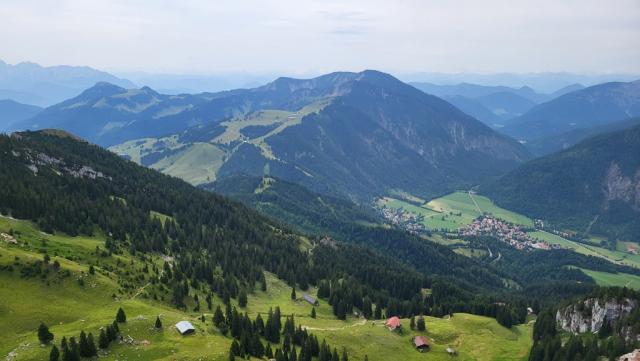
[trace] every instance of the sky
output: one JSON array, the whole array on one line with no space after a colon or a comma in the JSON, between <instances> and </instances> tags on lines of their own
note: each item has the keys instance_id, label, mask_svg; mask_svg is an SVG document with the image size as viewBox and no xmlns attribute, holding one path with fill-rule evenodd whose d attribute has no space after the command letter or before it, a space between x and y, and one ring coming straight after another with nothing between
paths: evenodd
<instances>
[{"instance_id":1,"label":"sky","mask_svg":"<svg viewBox=\"0 0 640 361\"><path fill-rule=\"evenodd\" d=\"M110 71L190 74L255 73L317 74L331 71L373 69L397 73L439 72L446 73L519 73L564 71L578 73L640 73L640 0L538 0L484 1L376 0L179 0L0 0L0 59L10 63L31 61L46 65L86 65Z\"/></svg>"}]
</instances>

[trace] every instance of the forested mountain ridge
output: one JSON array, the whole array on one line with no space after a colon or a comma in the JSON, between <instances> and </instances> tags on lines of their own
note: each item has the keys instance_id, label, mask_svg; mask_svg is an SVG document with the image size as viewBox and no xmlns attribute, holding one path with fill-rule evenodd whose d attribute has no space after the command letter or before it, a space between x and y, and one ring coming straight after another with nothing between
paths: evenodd
<instances>
[{"instance_id":1,"label":"forested mountain ridge","mask_svg":"<svg viewBox=\"0 0 640 361\"><path fill-rule=\"evenodd\" d=\"M533 217L547 220L562 226L582 232L589 232L606 234L619 239L638 239L640 232L638 217L640 213L640 135L640 125L628 129L604 134L585 140L566 150L528 162L504 176L497 181L481 189L488 194L499 204Z\"/></svg>"},{"instance_id":2,"label":"forested mountain ridge","mask_svg":"<svg viewBox=\"0 0 640 361\"><path fill-rule=\"evenodd\" d=\"M391 307L391 313L408 316L422 312L426 314L465 311L495 316L496 307L489 307L492 293L505 289L502 278L490 269L446 249L415 238L406 243L421 251L419 260L407 258L411 251L410 247L402 249L395 259L381 251L397 248L397 238L393 233L375 241L381 246L367 248L372 233L353 240L354 245L337 242L309 242L286 226L268 219L240 204L196 188L182 181L142 167L60 131L20 132L0 138L0 157L4 166L0 176L0 213L14 217L33 220L46 232L64 232L71 235L100 233L107 235L106 248L114 252L123 248L134 254L152 253L171 256L178 270L166 282L172 292L171 301L174 306L184 307L183 300L189 288L181 285L203 285L223 298L235 298L244 290L250 292L257 283L264 282L264 271L272 272L290 284L305 289L311 284L341 280L340 284L373 300L381 307ZM362 307L360 295L354 301L352 292L336 289L329 303L344 302L341 313ZM421 297L423 288L433 288L431 297ZM164 222L152 214L164 214ZM520 300L518 312L524 307Z\"/></svg>"},{"instance_id":3,"label":"forested mountain ridge","mask_svg":"<svg viewBox=\"0 0 640 361\"><path fill-rule=\"evenodd\" d=\"M423 195L432 195L475 184L481 180L496 176L529 158L528 152L518 143L497 133L439 98L428 95L386 74L375 71L366 71L359 73L334 73L310 80L280 79L271 84L250 91L257 94L266 94L276 100L260 102L262 110L254 111L217 123L199 126L173 136L130 141L110 148L114 152L161 171L184 178L195 184L202 184L234 174L261 176L266 173L291 182L299 183L315 191L359 199L367 199L396 189ZM215 103L226 101L220 98L188 111L190 115L209 109L203 114L214 114ZM243 92L228 98L245 99L247 93Z\"/></svg>"}]
</instances>

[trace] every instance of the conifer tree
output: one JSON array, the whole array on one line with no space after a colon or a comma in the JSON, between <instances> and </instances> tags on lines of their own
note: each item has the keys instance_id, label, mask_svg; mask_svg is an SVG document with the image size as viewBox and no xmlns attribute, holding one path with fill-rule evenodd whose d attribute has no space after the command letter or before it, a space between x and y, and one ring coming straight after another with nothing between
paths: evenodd
<instances>
[{"instance_id":1,"label":"conifer tree","mask_svg":"<svg viewBox=\"0 0 640 361\"><path fill-rule=\"evenodd\" d=\"M88 353L90 355L89 357L97 356L97 349L95 343L94 338L91 332L90 332L87 337L87 343L88 343L87 347Z\"/></svg>"},{"instance_id":2,"label":"conifer tree","mask_svg":"<svg viewBox=\"0 0 640 361\"><path fill-rule=\"evenodd\" d=\"M64 360L67 361L78 361L80 360L80 356L78 344L75 338L76 337L70 337L69 342L69 360Z\"/></svg>"},{"instance_id":3,"label":"conifer tree","mask_svg":"<svg viewBox=\"0 0 640 361\"><path fill-rule=\"evenodd\" d=\"M125 323L126 321L126 315L123 309L120 307L117 312L116 319L117 322L120 323Z\"/></svg>"},{"instance_id":4,"label":"conifer tree","mask_svg":"<svg viewBox=\"0 0 640 361\"><path fill-rule=\"evenodd\" d=\"M47 344L53 340L54 339L54 335L50 332L47 326L43 323L42 322L38 328L38 338L42 344Z\"/></svg>"},{"instance_id":5,"label":"conifer tree","mask_svg":"<svg viewBox=\"0 0 640 361\"><path fill-rule=\"evenodd\" d=\"M215 310L213 318L213 322L216 327L220 328L223 323L224 325L225 319L225 318L220 307L220 305L218 305Z\"/></svg>"},{"instance_id":6,"label":"conifer tree","mask_svg":"<svg viewBox=\"0 0 640 361\"><path fill-rule=\"evenodd\" d=\"M101 330L99 336L99 348L104 349L106 349L108 346L110 341L104 328L102 329Z\"/></svg>"},{"instance_id":7,"label":"conifer tree","mask_svg":"<svg viewBox=\"0 0 640 361\"><path fill-rule=\"evenodd\" d=\"M413 315L410 319L410 328L411 330L415 330L416 326L415 318Z\"/></svg>"},{"instance_id":8,"label":"conifer tree","mask_svg":"<svg viewBox=\"0 0 640 361\"><path fill-rule=\"evenodd\" d=\"M90 354L87 336L85 332L81 330L79 341L79 353L81 357L88 357L92 356Z\"/></svg>"},{"instance_id":9,"label":"conifer tree","mask_svg":"<svg viewBox=\"0 0 640 361\"><path fill-rule=\"evenodd\" d=\"M313 307L311 312L310 317L314 319L316 318L316 311L315 307Z\"/></svg>"},{"instance_id":10,"label":"conifer tree","mask_svg":"<svg viewBox=\"0 0 640 361\"><path fill-rule=\"evenodd\" d=\"M292 286L291 297L292 300L296 300L297 298L295 286L293 288Z\"/></svg>"},{"instance_id":11,"label":"conifer tree","mask_svg":"<svg viewBox=\"0 0 640 361\"><path fill-rule=\"evenodd\" d=\"M240 307L246 307L247 303L247 294L245 290L243 289L242 289L239 294L238 299L238 303Z\"/></svg>"},{"instance_id":12,"label":"conifer tree","mask_svg":"<svg viewBox=\"0 0 640 361\"><path fill-rule=\"evenodd\" d=\"M157 329L161 329L162 327L162 323L158 315L155 322L155 328Z\"/></svg>"},{"instance_id":13,"label":"conifer tree","mask_svg":"<svg viewBox=\"0 0 640 361\"><path fill-rule=\"evenodd\" d=\"M56 345L53 345L49 357L49 361L59 361L60 355L60 353Z\"/></svg>"},{"instance_id":14,"label":"conifer tree","mask_svg":"<svg viewBox=\"0 0 640 361\"><path fill-rule=\"evenodd\" d=\"M417 321L417 330L420 331L425 331L426 329L425 321L423 315L419 316L419 317Z\"/></svg>"}]
</instances>

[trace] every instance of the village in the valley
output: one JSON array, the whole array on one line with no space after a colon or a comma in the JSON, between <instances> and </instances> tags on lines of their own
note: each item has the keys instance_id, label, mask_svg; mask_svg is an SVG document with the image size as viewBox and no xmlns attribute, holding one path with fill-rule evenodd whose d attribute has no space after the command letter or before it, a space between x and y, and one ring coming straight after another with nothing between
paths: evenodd
<instances>
[{"instance_id":1,"label":"village in the valley","mask_svg":"<svg viewBox=\"0 0 640 361\"><path fill-rule=\"evenodd\" d=\"M478 217L471 223L456 230L449 230L444 233L454 234L458 237L491 236L520 250L532 249L547 250L560 247L533 237L527 233L524 227L507 222L486 214ZM424 217L423 215L404 210L403 208L383 207L379 209L383 217L393 224L415 234L437 231L429 229L423 223ZM536 224L541 223L538 220Z\"/></svg>"}]
</instances>

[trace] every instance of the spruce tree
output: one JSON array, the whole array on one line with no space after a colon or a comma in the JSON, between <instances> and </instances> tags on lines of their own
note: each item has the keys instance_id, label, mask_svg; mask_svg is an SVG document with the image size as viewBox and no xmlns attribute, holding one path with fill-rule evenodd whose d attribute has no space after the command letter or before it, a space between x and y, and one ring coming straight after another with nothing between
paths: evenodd
<instances>
[{"instance_id":1,"label":"spruce tree","mask_svg":"<svg viewBox=\"0 0 640 361\"><path fill-rule=\"evenodd\" d=\"M296 300L297 298L295 286L293 288L292 286L291 297L292 300Z\"/></svg>"},{"instance_id":2,"label":"spruce tree","mask_svg":"<svg viewBox=\"0 0 640 361\"><path fill-rule=\"evenodd\" d=\"M410 319L410 328L411 330L415 330L416 326L415 318L413 315Z\"/></svg>"},{"instance_id":3,"label":"spruce tree","mask_svg":"<svg viewBox=\"0 0 640 361\"><path fill-rule=\"evenodd\" d=\"M120 323L125 323L126 321L126 315L123 309L120 307L117 312L116 319L117 322Z\"/></svg>"},{"instance_id":4,"label":"spruce tree","mask_svg":"<svg viewBox=\"0 0 640 361\"><path fill-rule=\"evenodd\" d=\"M94 338L91 332L88 335L87 339L88 347L87 349L90 356L90 357L97 356L97 349L95 343Z\"/></svg>"},{"instance_id":5,"label":"spruce tree","mask_svg":"<svg viewBox=\"0 0 640 361\"><path fill-rule=\"evenodd\" d=\"M38 328L38 338L42 344L47 344L53 340L54 339L54 335L50 332L47 326L43 323L42 322Z\"/></svg>"},{"instance_id":6,"label":"spruce tree","mask_svg":"<svg viewBox=\"0 0 640 361\"><path fill-rule=\"evenodd\" d=\"M161 329L162 327L162 323L158 315L155 322L155 328L157 329Z\"/></svg>"},{"instance_id":7,"label":"spruce tree","mask_svg":"<svg viewBox=\"0 0 640 361\"><path fill-rule=\"evenodd\" d=\"M239 292L238 301L239 306L244 308L245 307L247 306L247 294L245 290L243 289Z\"/></svg>"},{"instance_id":8,"label":"spruce tree","mask_svg":"<svg viewBox=\"0 0 640 361\"><path fill-rule=\"evenodd\" d=\"M99 348L104 349L108 348L109 344L110 341L104 328L102 329L101 330L99 336Z\"/></svg>"},{"instance_id":9,"label":"spruce tree","mask_svg":"<svg viewBox=\"0 0 640 361\"><path fill-rule=\"evenodd\" d=\"M220 305L218 305L214 313L213 320L214 325L219 328L224 324L225 320L225 318L220 307Z\"/></svg>"},{"instance_id":10,"label":"spruce tree","mask_svg":"<svg viewBox=\"0 0 640 361\"><path fill-rule=\"evenodd\" d=\"M425 331L426 329L425 321L423 316L422 315L418 317L417 323L417 327L418 331Z\"/></svg>"},{"instance_id":11,"label":"spruce tree","mask_svg":"<svg viewBox=\"0 0 640 361\"><path fill-rule=\"evenodd\" d=\"M53 345L49 357L49 361L59 361L60 355L60 353L56 345Z\"/></svg>"},{"instance_id":12,"label":"spruce tree","mask_svg":"<svg viewBox=\"0 0 640 361\"><path fill-rule=\"evenodd\" d=\"M70 337L69 342L69 360L64 360L67 361L79 361L80 359L79 347L75 337Z\"/></svg>"},{"instance_id":13,"label":"spruce tree","mask_svg":"<svg viewBox=\"0 0 640 361\"><path fill-rule=\"evenodd\" d=\"M316 318L316 311L315 307L313 307L311 312L310 317L314 319Z\"/></svg>"},{"instance_id":14,"label":"spruce tree","mask_svg":"<svg viewBox=\"0 0 640 361\"><path fill-rule=\"evenodd\" d=\"M79 341L79 353L81 357L91 357L90 353L87 336L85 332L81 330Z\"/></svg>"}]
</instances>

